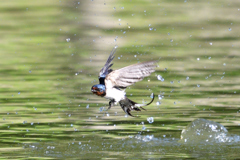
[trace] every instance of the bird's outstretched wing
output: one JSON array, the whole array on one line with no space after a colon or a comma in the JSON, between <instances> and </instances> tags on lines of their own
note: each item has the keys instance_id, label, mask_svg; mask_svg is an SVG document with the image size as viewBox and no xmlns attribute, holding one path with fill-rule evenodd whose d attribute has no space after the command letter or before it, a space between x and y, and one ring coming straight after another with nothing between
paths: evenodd
<instances>
[{"instance_id":1,"label":"bird's outstretched wing","mask_svg":"<svg viewBox=\"0 0 240 160\"><path fill-rule=\"evenodd\" d=\"M126 87L135 83L142 80L143 78L148 76L153 72L155 71L157 61L149 61L147 62L139 63L122 68L117 70L113 71L106 76L106 80L108 81L109 80L111 81L113 86L120 88L126 88Z\"/></svg>"},{"instance_id":2,"label":"bird's outstretched wing","mask_svg":"<svg viewBox=\"0 0 240 160\"><path fill-rule=\"evenodd\" d=\"M114 55L115 51L116 53L117 46L115 46L111 52L107 60L107 61L104 66L100 71L99 76L99 81L101 77L102 78L105 78L112 70L109 68L114 64L112 63L111 63L115 56Z\"/></svg>"}]
</instances>

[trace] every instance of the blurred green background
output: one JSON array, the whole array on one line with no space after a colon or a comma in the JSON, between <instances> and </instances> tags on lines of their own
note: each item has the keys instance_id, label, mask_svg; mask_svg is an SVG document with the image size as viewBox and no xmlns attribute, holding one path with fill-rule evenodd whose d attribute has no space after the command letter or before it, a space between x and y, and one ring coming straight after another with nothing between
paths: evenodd
<instances>
[{"instance_id":1,"label":"blurred green background","mask_svg":"<svg viewBox=\"0 0 240 160\"><path fill-rule=\"evenodd\" d=\"M207 159L212 151L217 158L238 158L239 145L232 145L219 149L219 145L214 145L211 149L203 147L198 152L190 147L183 148L175 141L165 142L169 138L180 139L181 130L196 118L203 118L220 123L226 127L231 134L239 135L240 128L239 109L240 78L239 73L240 67L239 50L240 34L239 30L240 2L232 0L195 1L189 0L182 1L152 0L127 1L123 0L97 0L75 1L60 0L42 1L17 0L11 1L3 0L0 7L1 63L0 74L1 78L0 89L1 118L0 158L7 158L78 158L198 158L204 155ZM157 71L149 77L127 89L127 94L132 100L140 103L150 101L150 94L155 92L156 100L141 113L131 112L141 118L126 117L120 106L115 106L110 110L106 111L108 104L107 100L92 94L90 90L91 86L98 83L98 73L115 45L119 46L114 61L113 70L132 64L155 59L159 60ZM152 135L159 138L157 144L139 143L129 137L139 134ZM154 123L148 123L147 117L154 117ZM158 80L157 75L163 76L164 81Z\"/></svg>"}]
</instances>

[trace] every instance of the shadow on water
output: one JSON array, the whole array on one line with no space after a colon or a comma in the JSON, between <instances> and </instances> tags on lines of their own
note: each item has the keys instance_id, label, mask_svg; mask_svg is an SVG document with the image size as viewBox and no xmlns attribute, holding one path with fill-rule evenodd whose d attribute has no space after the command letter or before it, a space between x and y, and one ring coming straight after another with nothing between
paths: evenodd
<instances>
[{"instance_id":1,"label":"shadow on water","mask_svg":"<svg viewBox=\"0 0 240 160\"><path fill-rule=\"evenodd\" d=\"M8 1L2 2L1 31L2 38L0 55L1 61L0 74L1 78L0 97L2 119L0 121L1 158L69 158L198 158L239 158L239 79L238 28L238 12L239 4L222 1L202 2L190 2L146 1L136 2L114 1L76 1L70 2L64 1L15 2L14 5ZM132 64L155 59L159 60L157 71L142 81L126 89L127 96L136 102L145 103L149 101L151 93L155 93L156 99L151 105L146 107L147 111L131 113L141 116L137 118L127 117L119 106L115 106L108 110L108 101L92 94L90 90L91 86L98 83L98 72L105 62L111 50L114 45L119 45L114 61L113 70ZM197 118L202 118L220 123L228 130L229 136L238 142L216 143L203 142L181 143L182 131ZM224 10L221 6L227 6Z\"/></svg>"}]
</instances>

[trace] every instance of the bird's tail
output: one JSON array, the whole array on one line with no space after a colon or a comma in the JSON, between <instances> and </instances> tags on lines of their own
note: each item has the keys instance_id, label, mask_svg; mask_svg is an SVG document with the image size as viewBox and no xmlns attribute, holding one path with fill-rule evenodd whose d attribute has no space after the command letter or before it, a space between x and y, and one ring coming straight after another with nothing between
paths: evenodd
<instances>
[{"instance_id":1,"label":"bird's tail","mask_svg":"<svg viewBox=\"0 0 240 160\"><path fill-rule=\"evenodd\" d=\"M133 117L137 117L135 116L133 116L130 112L132 111L130 110L141 111L141 109L143 110L147 110L142 107L145 106L149 105L153 102L154 98L154 94L152 93L151 95L152 99L149 103L145 104L139 104L131 100L126 97L123 100L119 101L119 103L121 107L124 111L124 112Z\"/></svg>"}]
</instances>

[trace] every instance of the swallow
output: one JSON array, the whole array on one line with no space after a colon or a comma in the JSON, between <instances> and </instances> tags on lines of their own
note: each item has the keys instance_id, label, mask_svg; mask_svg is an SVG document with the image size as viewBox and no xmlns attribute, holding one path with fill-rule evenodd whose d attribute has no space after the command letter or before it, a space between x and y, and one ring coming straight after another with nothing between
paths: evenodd
<instances>
[{"instance_id":1,"label":"swallow","mask_svg":"<svg viewBox=\"0 0 240 160\"><path fill-rule=\"evenodd\" d=\"M114 55L116 51L117 47L118 46L115 46L109 56L104 66L100 71L99 76L99 84L95 85L93 85L91 89L92 93L102 97L104 97L110 100L108 109L109 109L115 105L113 104L115 104L119 103L121 107L126 114L131 116L134 117L130 112L133 110L137 111L146 110L142 107L149 105L153 102L154 98L154 94L151 95L152 99L148 104L139 104L127 98L125 90L127 87L139 81L143 80L143 78L148 76L153 72L155 71L157 61L151 61L134 64L117 70L112 70L111 68L113 64L112 62L115 56Z\"/></svg>"}]
</instances>

